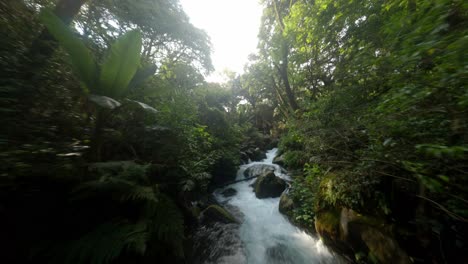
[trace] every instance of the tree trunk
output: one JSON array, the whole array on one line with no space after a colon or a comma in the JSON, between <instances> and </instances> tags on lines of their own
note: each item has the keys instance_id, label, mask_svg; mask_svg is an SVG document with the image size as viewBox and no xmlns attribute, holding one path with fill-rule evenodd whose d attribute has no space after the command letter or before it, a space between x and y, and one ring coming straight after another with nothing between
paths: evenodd
<instances>
[{"instance_id":1,"label":"tree trunk","mask_svg":"<svg viewBox=\"0 0 468 264\"><path fill-rule=\"evenodd\" d=\"M283 82L286 94L290 105L294 112L295 111L299 109L299 108L294 94L290 85L287 69L288 67L288 55L289 51L288 46L284 43L283 42L282 53L282 60L280 64L276 66L278 73L280 77Z\"/></svg>"},{"instance_id":2,"label":"tree trunk","mask_svg":"<svg viewBox=\"0 0 468 264\"><path fill-rule=\"evenodd\" d=\"M279 75L283 82L290 106L295 111L299 108L295 96L293 92L289 81L287 69L288 69L288 63L289 47L286 39L282 39L281 48L281 56L282 60L279 65L276 65L277 70ZM276 18L280 27L282 34L285 28L283 20L283 17L279 11L276 1L273 1L273 5L275 12ZM294 2L291 0L289 8Z\"/></svg>"}]
</instances>

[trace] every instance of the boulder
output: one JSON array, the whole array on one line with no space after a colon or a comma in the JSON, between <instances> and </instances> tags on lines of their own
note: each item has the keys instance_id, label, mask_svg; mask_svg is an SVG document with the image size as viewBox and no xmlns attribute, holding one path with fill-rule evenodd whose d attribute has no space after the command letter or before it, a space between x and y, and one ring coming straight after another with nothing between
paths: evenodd
<instances>
[{"instance_id":1,"label":"boulder","mask_svg":"<svg viewBox=\"0 0 468 264\"><path fill-rule=\"evenodd\" d=\"M287 185L285 181L274 174L274 172L269 172L266 174L262 175L255 181L254 185L254 189L256 197L260 199L265 198L272 198L279 197L286 188Z\"/></svg>"},{"instance_id":2,"label":"boulder","mask_svg":"<svg viewBox=\"0 0 468 264\"><path fill-rule=\"evenodd\" d=\"M240 159L243 164L247 164L248 163L250 158L248 154L245 152L240 152Z\"/></svg>"},{"instance_id":3,"label":"boulder","mask_svg":"<svg viewBox=\"0 0 468 264\"><path fill-rule=\"evenodd\" d=\"M295 206L293 201L291 197L290 198L287 192L285 192L281 194L281 196L279 204L279 212L285 215L289 218L291 217L293 213L292 211L294 210Z\"/></svg>"},{"instance_id":4,"label":"boulder","mask_svg":"<svg viewBox=\"0 0 468 264\"><path fill-rule=\"evenodd\" d=\"M237 194L237 191L236 190L232 188L229 188L225 190L220 193L225 197L229 197L233 196Z\"/></svg>"},{"instance_id":5,"label":"boulder","mask_svg":"<svg viewBox=\"0 0 468 264\"><path fill-rule=\"evenodd\" d=\"M273 165L263 164L258 164L248 167L244 172L244 177L249 178L254 177L258 177L262 175L265 175L270 172L274 172L275 171L275 167Z\"/></svg>"},{"instance_id":6,"label":"boulder","mask_svg":"<svg viewBox=\"0 0 468 264\"><path fill-rule=\"evenodd\" d=\"M225 209L222 207L218 205L211 205L204 209L201 213L201 222L204 224L212 224L216 222L224 223L228 224L229 223L235 223L239 224L240 222Z\"/></svg>"},{"instance_id":7,"label":"boulder","mask_svg":"<svg viewBox=\"0 0 468 264\"><path fill-rule=\"evenodd\" d=\"M279 165L279 166L283 166L285 165L284 156L285 155L279 155L281 156L277 156L273 159L273 163Z\"/></svg>"},{"instance_id":8,"label":"boulder","mask_svg":"<svg viewBox=\"0 0 468 264\"><path fill-rule=\"evenodd\" d=\"M393 235L391 226L379 219L367 216L361 215L351 209L343 208L341 209L334 209L320 212L316 215L315 224L316 230L326 245L332 248L339 253L349 256L353 258L362 254L376 260L380 263L389 263L406 264L411 262L407 254L401 249Z\"/></svg>"},{"instance_id":9,"label":"boulder","mask_svg":"<svg viewBox=\"0 0 468 264\"><path fill-rule=\"evenodd\" d=\"M254 161L260 161L266 158L266 153L259 148L257 147L258 148L250 149L246 152L251 160Z\"/></svg>"}]
</instances>

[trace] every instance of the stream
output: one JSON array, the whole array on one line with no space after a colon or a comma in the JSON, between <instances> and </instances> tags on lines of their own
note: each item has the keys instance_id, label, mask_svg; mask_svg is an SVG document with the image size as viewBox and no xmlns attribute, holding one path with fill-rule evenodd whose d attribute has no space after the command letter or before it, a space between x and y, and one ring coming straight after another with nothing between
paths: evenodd
<instances>
[{"instance_id":1,"label":"stream","mask_svg":"<svg viewBox=\"0 0 468 264\"><path fill-rule=\"evenodd\" d=\"M203 263L250 264L300 264L323 263L336 263L337 261L318 238L312 237L292 224L279 212L278 207L280 198L257 199L251 185L256 179L239 182L214 191L215 198L237 217L242 220L240 226L235 224L214 226L208 231L213 239L209 246L212 251L211 261L203 261ZM289 181L291 179L282 168L272 162L278 149L273 149L267 152L267 158L260 162L252 162L241 166L237 173L237 180L243 179L245 170L256 164L266 164L275 166L275 175ZM221 193L228 188L233 188L238 192L232 197L224 197Z\"/></svg>"}]
</instances>

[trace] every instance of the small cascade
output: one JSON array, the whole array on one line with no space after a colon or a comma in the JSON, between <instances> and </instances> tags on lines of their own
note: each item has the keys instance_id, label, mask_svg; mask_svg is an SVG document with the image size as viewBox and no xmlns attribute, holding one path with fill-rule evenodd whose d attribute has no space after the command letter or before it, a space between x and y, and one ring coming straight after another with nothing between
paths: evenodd
<instances>
[{"instance_id":1,"label":"small cascade","mask_svg":"<svg viewBox=\"0 0 468 264\"><path fill-rule=\"evenodd\" d=\"M233 207L238 208L242 216L242 224L235 230L242 244L231 243L237 248L234 250L226 250L226 256L217 258L217 263L236 264L246 263L251 264L300 264L323 263L336 263L336 260L319 239L310 236L306 233L291 224L278 210L279 198L257 199L251 185L256 179L239 182L225 187L221 189L216 190L214 194L217 200L228 207ZM267 158L260 162L252 162L241 166L237 174L237 180L243 179L245 170L254 165L261 165L274 166L275 175L289 181L291 180L285 171L279 166L272 163L278 149L273 149L267 152ZM221 193L228 188L233 188L238 192L232 197L224 197ZM212 247L220 247L219 243L215 243Z\"/></svg>"}]
</instances>

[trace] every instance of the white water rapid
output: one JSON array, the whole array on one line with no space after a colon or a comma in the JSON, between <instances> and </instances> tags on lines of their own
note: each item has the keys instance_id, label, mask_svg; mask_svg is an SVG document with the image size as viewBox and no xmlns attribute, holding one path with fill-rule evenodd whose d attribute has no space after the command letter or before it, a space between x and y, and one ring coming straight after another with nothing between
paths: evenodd
<instances>
[{"instance_id":1,"label":"white water rapid","mask_svg":"<svg viewBox=\"0 0 468 264\"><path fill-rule=\"evenodd\" d=\"M310 236L304 232L292 225L278 210L279 198L274 198L260 199L256 198L253 188L249 186L255 179L248 181L239 182L218 190L214 194L218 202L238 207L244 216L243 221L239 230L244 252L247 264L302 264L325 263L336 263L338 262L326 248L319 239ZM237 180L244 179L244 171L251 166L258 164L266 164L275 166L275 174L279 177L289 180L289 176L285 174L279 166L272 163L273 159L276 155L277 149L273 149L267 152L267 158L260 162L253 162L241 166L237 174ZM236 190L238 194L227 198L220 193L227 188L232 188ZM228 263L236 264L238 263L229 261Z\"/></svg>"}]
</instances>

